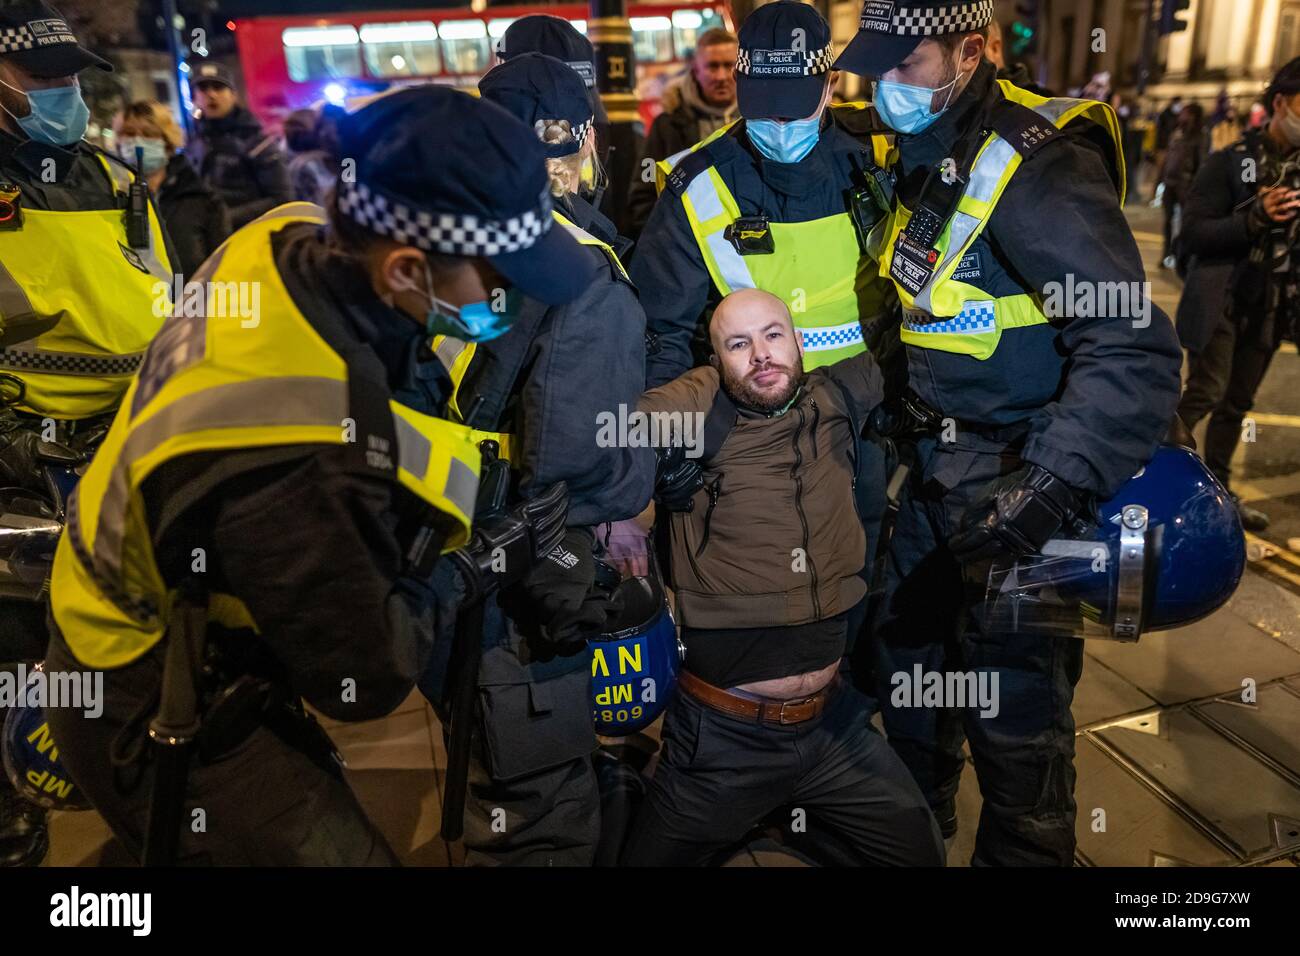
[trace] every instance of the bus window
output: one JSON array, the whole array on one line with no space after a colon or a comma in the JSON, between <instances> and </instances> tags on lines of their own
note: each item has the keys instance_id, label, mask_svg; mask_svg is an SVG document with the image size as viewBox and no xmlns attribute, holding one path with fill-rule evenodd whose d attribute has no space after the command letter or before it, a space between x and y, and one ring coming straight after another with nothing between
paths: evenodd
<instances>
[{"instance_id":1,"label":"bus window","mask_svg":"<svg viewBox=\"0 0 1300 956\"><path fill-rule=\"evenodd\" d=\"M500 39L506 31L518 18L496 18L488 21L488 35L495 41Z\"/></svg>"},{"instance_id":2,"label":"bus window","mask_svg":"<svg viewBox=\"0 0 1300 956\"><path fill-rule=\"evenodd\" d=\"M650 17L631 17L630 22L633 34L635 56L638 63L669 62L674 59L672 31L672 23L667 16L652 16Z\"/></svg>"},{"instance_id":3,"label":"bus window","mask_svg":"<svg viewBox=\"0 0 1300 956\"><path fill-rule=\"evenodd\" d=\"M690 9L673 11L671 17L676 58L684 60L692 58L699 35L708 29L725 27L721 14L710 7L699 10Z\"/></svg>"},{"instance_id":4,"label":"bus window","mask_svg":"<svg viewBox=\"0 0 1300 956\"><path fill-rule=\"evenodd\" d=\"M484 72L491 67L491 52L485 22L477 19L444 20L439 27L444 64L447 72L459 74L475 74Z\"/></svg>"},{"instance_id":5,"label":"bus window","mask_svg":"<svg viewBox=\"0 0 1300 956\"><path fill-rule=\"evenodd\" d=\"M437 28L432 21L413 21L407 22L364 24L359 31L368 72L375 77L415 76L437 74L440 70Z\"/></svg>"},{"instance_id":6,"label":"bus window","mask_svg":"<svg viewBox=\"0 0 1300 956\"><path fill-rule=\"evenodd\" d=\"M356 28L349 25L333 25L321 27L298 27L285 29L282 33L282 41L290 78L299 82L323 79L357 77L361 75L361 59Z\"/></svg>"}]
</instances>

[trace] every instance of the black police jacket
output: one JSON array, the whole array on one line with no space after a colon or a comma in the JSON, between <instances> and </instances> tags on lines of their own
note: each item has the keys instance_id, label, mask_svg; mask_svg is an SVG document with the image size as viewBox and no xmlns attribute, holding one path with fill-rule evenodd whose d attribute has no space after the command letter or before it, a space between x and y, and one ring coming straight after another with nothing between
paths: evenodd
<instances>
[{"instance_id":1,"label":"black police jacket","mask_svg":"<svg viewBox=\"0 0 1300 956\"><path fill-rule=\"evenodd\" d=\"M1111 314L1105 309L1076 309L1074 315L1004 333L995 354L984 360L930 348L906 347L911 387L935 408L969 426L995 429L1025 423L1029 431L1021 454L1079 490L1108 496L1148 461L1172 421L1180 391L1181 349L1169 318L1152 303L1145 328L1130 315ZM1027 157L1012 177L983 232L973 245L969 282L998 296L1028 292L1046 297L1049 284L1058 283L1064 291L1102 283L1138 283L1129 289L1145 290L1142 259L1100 151L1084 121ZM899 196L912 208L928 171L949 156L961 135L979 118L978 108L994 82L995 67L984 61L954 105L923 134L900 137Z\"/></svg>"},{"instance_id":2,"label":"black police jacket","mask_svg":"<svg viewBox=\"0 0 1300 956\"><path fill-rule=\"evenodd\" d=\"M596 280L577 299L567 305L550 307L526 298L514 329L477 348L457 400L471 427L512 433L518 440L516 467L523 496L561 480L568 482L570 526L593 526L636 516L649 501L653 489L654 457L650 449L609 446L600 440L600 424L623 409L633 411L644 388L645 319L634 288L599 248L588 246L588 254L601 260ZM584 230L618 250L624 245L610 221L585 201L573 195L557 203L560 212Z\"/></svg>"},{"instance_id":3,"label":"black police jacket","mask_svg":"<svg viewBox=\"0 0 1300 956\"><path fill-rule=\"evenodd\" d=\"M742 120L710 145L716 169L736 199L743 216L765 214L774 222L806 222L848 211L846 195L854 169L866 169L872 159L869 129L851 131L834 118L824 127L817 144L802 161L792 164L775 163L759 155L747 138ZM666 189L660 196L640 236L629 271L639 292L649 330L657 341L657 350L647 356L646 385L653 388L672 380L696 364L691 342L703 313L719 299L685 215L680 197Z\"/></svg>"}]
</instances>

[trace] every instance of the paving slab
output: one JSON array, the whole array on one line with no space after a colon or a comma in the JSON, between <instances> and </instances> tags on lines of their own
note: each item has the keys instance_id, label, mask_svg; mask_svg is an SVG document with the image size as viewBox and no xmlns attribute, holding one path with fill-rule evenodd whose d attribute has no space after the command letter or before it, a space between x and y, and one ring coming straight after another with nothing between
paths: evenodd
<instances>
[{"instance_id":1,"label":"paving slab","mask_svg":"<svg viewBox=\"0 0 1300 956\"><path fill-rule=\"evenodd\" d=\"M1100 641L1089 641L1087 653L1164 706L1241 689L1243 678L1250 677L1260 684L1282 677L1300 674L1300 654L1250 624L1230 611L1220 610L1206 619L1177 630L1147 634L1136 644Z\"/></svg>"},{"instance_id":2,"label":"paving slab","mask_svg":"<svg viewBox=\"0 0 1300 956\"><path fill-rule=\"evenodd\" d=\"M1153 852L1199 865L1221 864L1231 859L1227 853L1096 746L1087 734L1076 741L1077 799L1076 837L1079 851L1094 866L1151 866ZM1104 820L1095 813L1104 810ZM1104 830L1094 829L1104 821Z\"/></svg>"},{"instance_id":3,"label":"paving slab","mask_svg":"<svg viewBox=\"0 0 1300 956\"><path fill-rule=\"evenodd\" d=\"M1159 735L1115 727L1097 732L1097 737L1119 750L1167 791L1171 792L1221 832L1246 855L1258 854L1272 847L1268 819L1269 812L1300 819L1300 789L1186 711L1175 711L1162 714Z\"/></svg>"}]
</instances>

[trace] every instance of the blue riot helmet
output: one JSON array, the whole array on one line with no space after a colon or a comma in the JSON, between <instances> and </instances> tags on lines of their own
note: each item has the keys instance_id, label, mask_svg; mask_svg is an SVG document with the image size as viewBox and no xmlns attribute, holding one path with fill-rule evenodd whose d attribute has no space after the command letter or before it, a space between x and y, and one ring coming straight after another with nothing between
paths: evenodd
<instances>
[{"instance_id":1,"label":"blue riot helmet","mask_svg":"<svg viewBox=\"0 0 1300 956\"><path fill-rule=\"evenodd\" d=\"M1172 628L1194 622L1221 607L1234 593L1245 568L1245 541L1237 512L1226 490L1193 451L1180 447L1161 447L1150 462L1108 499L1101 501L1063 535L1048 542L1040 553L1016 560L1002 559L970 565L965 570L972 589L972 611L979 627L987 633L1021 632L1133 642L1146 632Z\"/></svg>"},{"instance_id":2,"label":"blue riot helmet","mask_svg":"<svg viewBox=\"0 0 1300 956\"><path fill-rule=\"evenodd\" d=\"M41 707L26 703L7 708L0 740L0 758L6 775L16 791L25 799L48 809L65 810L86 810L92 807L81 790L71 779L60 759L59 751ZM27 682L30 689L35 679L33 674Z\"/></svg>"},{"instance_id":3,"label":"blue riot helmet","mask_svg":"<svg viewBox=\"0 0 1300 956\"><path fill-rule=\"evenodd\" d=\"M606 736L624 736L636 733L653 723L665 709L676 684L678 670L684 654L652 554L644 566L648 573L626 577L613 590L610 604L618 610L607 622L602 633L589 641L592 654L591 694L596 733Z\"/></svg>"}]
</instances>

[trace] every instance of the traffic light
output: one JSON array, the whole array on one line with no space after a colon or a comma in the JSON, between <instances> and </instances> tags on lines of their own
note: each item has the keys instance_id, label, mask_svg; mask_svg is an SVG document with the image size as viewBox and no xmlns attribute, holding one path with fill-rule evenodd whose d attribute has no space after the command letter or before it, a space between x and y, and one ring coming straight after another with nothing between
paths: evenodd
<instances>
[{"instance_id":1,"label":"traffic light","mask_svg":"<svg viewBox=\"0 0 1300 956\"><path fill-rule=\"evenodd\" d=\"M1191 0L1162 0L1160 20L1158 34L1162 36L1176 32L1188 30L1188 21L1178 18L1178 14L1188 10Z\"/></svg>"},{"instance_id":2,"label":"traffic light","mask_svg":"<svg viewBox=\"0 0 1300 956\"><path fill-rule=\"evenodd\" d=\"M1013 56L1018 57L1035 52L1037 46L1040 9L1040 0L1022 0L1016 4L1017 19L1010 25L1010 51Z\"/></svg>"}]
</instances>

